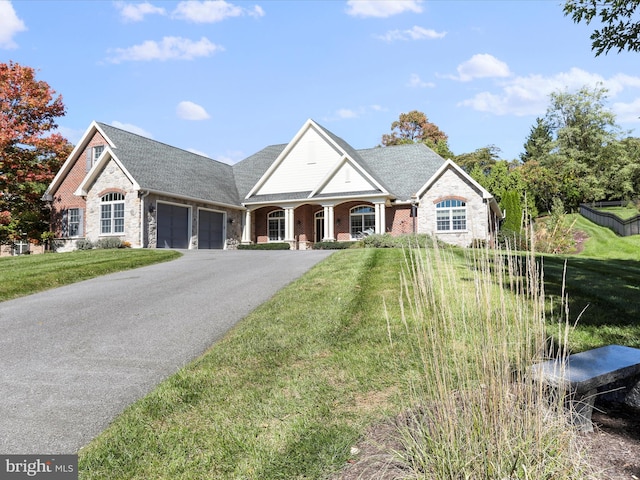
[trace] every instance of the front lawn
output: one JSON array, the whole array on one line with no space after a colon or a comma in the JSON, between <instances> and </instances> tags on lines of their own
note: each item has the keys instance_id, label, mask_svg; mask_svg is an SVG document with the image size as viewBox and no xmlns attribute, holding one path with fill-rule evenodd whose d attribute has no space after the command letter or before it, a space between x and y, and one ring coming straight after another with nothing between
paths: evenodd
<instances>
[{"instance_id":1,"label":"front lawn","mask_svg":"<svg viewBox=\"0 0 640 480\"><path fill-rule=\"evenodd\" d=\"M178 251L166 250L140 249L98 249L71 252L67 253L51 253L39 255L28 255L8 257L0 257L0 301L3 301L111 273L175 259L181 255Z\"/></svg>"}]
</instances>

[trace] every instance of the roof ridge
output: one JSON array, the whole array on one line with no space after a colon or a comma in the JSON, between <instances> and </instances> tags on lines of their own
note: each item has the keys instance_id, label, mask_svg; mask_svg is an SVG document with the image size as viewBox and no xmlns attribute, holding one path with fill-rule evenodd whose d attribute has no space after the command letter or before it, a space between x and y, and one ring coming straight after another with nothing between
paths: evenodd
<instances>
[{"instance_id":1,"label":"roof ridge","mask_svg":"<svg viewBox=\"0 0 640 480\"><path fill-rule=\"evenodd\" d=\"M132 132L128 130L110 125L103 122L95 121L99 126L117 130L125 134L135 136L140 138L146 141L155 143L172 149L179 150L188 154L192 155L221 164L227 166L232 166L232 165L199 153L192 152L183 148L168 144L168 143L150 138L145 136L138 133Z\"/></svg>"}]
</instances>

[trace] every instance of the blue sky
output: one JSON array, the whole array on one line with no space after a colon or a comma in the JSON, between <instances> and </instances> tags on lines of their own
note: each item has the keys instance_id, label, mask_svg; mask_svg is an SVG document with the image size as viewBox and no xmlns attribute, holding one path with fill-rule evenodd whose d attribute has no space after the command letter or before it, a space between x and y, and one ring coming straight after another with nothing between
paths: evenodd
<instances>
[{"instance_id":1,"label":"blue sky","mask_svg":"<svg viewBox=\"0 0 640 480\"><path fill-rule=\"evenodd\" d=\"M12 61L38 69L38 77L62 95L68 113L59 120L60 132L75 144L93 119L232 164L269 145L289 142L308 117L315 120L357 148L375 147L400 113L418 109L449 135L449 146L456 155L489 145L500 147L503 159L517 158L536 117L545 115L550 92L604 84L609 90L608 106L616 113L619 125L640 137L640 54L623 52L593 57L589 36L593 27L575 24L562 14L562 2L553 0L489 1L350 0L300 1L112 1L0 0L0 62Z\"/></svg>"}]
</instances>

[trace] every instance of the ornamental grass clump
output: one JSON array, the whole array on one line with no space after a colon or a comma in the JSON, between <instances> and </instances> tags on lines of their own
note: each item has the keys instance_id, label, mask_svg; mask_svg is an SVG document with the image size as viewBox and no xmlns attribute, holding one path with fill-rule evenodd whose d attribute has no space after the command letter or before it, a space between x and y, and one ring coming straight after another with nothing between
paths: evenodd
<instances>
[{"instance_id":1,"label":"ornamental grass clump","mask_svg":"<svg viewBox=\"0 0 640 480\"><path fill-rule=\"evenodd\" d=\"M399 422L402 441L401 461L419 478L458 479L555 479L588 478L589 474L576 445L576 434L567 421L563 392L550 397L542 381L534 381L529 374L531 364L556 356L545 333L546 318L542 270L532 252L523 257L509 251L482 249L459 250L434 244L433 248L408 250L402 280L401 314L408 335L415 339L415 353L420 355L423 370L422 380L411 384L410 404ZM559 332L559 339L566 337L566 320Z\"/></svg>"}]
</instances>

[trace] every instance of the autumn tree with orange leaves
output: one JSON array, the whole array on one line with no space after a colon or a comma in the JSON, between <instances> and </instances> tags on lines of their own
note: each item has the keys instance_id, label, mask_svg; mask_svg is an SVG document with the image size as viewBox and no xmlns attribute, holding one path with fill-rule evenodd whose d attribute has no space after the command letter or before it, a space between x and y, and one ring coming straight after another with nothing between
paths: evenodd
<instances>
[{"instance_id":1,"label":"autumn tree with orange leaves","mask_svg":"<svg viewBox=\"0 0 640 480\"><path fill-rule=\"evenodd\" d=\"M426 115L422 112L414 110L408 113L401 113L398 120L393 122L391 126L391 133L382 135L382 144L386 146L415 143L424 143L445 158L451 158L455 155L450 151L448 144L448 136L435 124L429 121Z\"/></svg>"},{"instance_id":2,"label":"autumn tree with orange leaves","mask_svg":"<svg viewBox=\"0 0 640 480\"><path fill-rule=\"evenodd\" d=\"M61 95L57 95L46 82L36 80L35 69L12 62L0 64L0 244L10 244L20 240L41 241L49 226L49 213L41 197L62 163L72 150L72 145L56 131L57 127L56 119L66 114Z\"/></svg>"}]
</instances>

